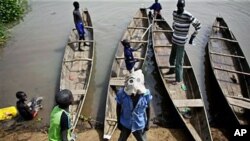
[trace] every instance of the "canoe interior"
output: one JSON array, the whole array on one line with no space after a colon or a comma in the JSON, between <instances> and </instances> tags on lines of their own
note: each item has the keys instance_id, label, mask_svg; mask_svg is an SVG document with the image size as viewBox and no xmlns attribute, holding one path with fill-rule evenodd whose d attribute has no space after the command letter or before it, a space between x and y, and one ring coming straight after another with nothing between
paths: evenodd
<instances>
[{"instance_id":1,"label":"canoe interior","mask_svg":"<svg viewBox=\"0 0 250 141\"><path fill-rule=\"evenodd\" d=\"M78 38L79 40L78 34L76 29L72 29L72 30L69 36L68 43L65 48L64 57L63 57L61 74L60 83L60 90L64 89L68 89L72 91L74 99L74 104L69 106L69 113L71 114L71 118L72 128L74 129L77 124L87 92L88 89L91 76L94 56L94 42L88 42L86 43L90 46L83 46L83 43L81 43L81 48L85 51L78 51ZM86 32L85 36L85 40L89 40L93 41L94 40L92 24L90 17L90 16L87 10L82 11L82 17L84 22L84 26L86 26L85 31Z\"/></svg>"},{"instance_id":2,"label":"canoe interior","mask_svg":"<svg viewBox=\"0 0 250 141\"><path fill-rule=\"evenodd\" d=\"M115 96L116 98L116 92L119 88L123 87L125 82L125 78L129 73L126 68L125 64L124 55L124 48L122 45L120 41L119 41L118 45L112 66L110 76L109 84L107 93L106 106L105 116L104 127L104 139L110 139L117 126L116 105ZM138 58L140 61L135 64L135 69L140 69L143 67L144 61L146 58L147 49L148 43L148 32L146 32L147 29L149 25L149 23L146 9L139 9L133 18L121 39L121 40L125 39L129 40L132 47L136 48L139 46L143 46L138 50L134 52L133 53L135 58Z\"/></svg>"},{"instance_id":3,"label":"canoe interior","mask_svg":"<svg viewBox=\"0 0 250 141\"><path fill-rule=\"evenodd\" d=\"M239 123L243 125L249 124L250 119L249 114L249 109L246 109L239 106L234 105L232 99L229 97L250 98L250 69L246 59L241 49L239 44L233 34L229 29L226 23L222 17L217 17L213 25L211 34L210 39L208 43L208 47L210 62L216 79L222 92L227 100L227 101L235 115ZM244 102L239 101L240 104Z\"/></svg>"},{"instance_id":4,"label":"canoe interior","mask_svg":"<svg viewBox=\"0 0 250 141\"><path fill-rule=\"evenodd\" d=\"M210 128L208 123L207 116L202 98L197 81L196 80L193 69L186 52L184 56L183 82L186 86L188 90L182 90L181 85L173 85L171 82L175 81L175 74L169 75L164 74L168 72L170 64L169 63L169 59L172 46L171 39L172 41L172 29L164 19L160 21L153 21L152 31L153 45L156 61L159 71L161 77L165 87L179 115L182 120L192 136L196 140L212 140L211 135ZM182 115L188 107L191 111L191 118L186 118Z\"/></svg>"}]
</instances>

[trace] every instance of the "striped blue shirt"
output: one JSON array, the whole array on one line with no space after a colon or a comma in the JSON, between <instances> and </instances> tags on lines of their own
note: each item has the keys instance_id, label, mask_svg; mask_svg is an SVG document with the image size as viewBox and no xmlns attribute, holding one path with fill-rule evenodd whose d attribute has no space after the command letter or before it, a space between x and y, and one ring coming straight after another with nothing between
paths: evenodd
<instances>
[{"instance_id":1,"label":"striped blue shirt","mask_svg":"<svg viewBox=\"0 0 250 141\"><path fill-rule=\"evenodd\" d=\"M194 35L196 36L196 35L201 27L201 23L190 13L184 10L185 11L181 14L177 14L177 10L176 10L174 11L173 12L173 28L174 32L173 33L172 42L180 46L184 46L187 41L188 37L188 35L190 24L192 24L195 29Z\"/></svg>"}]
</instances>

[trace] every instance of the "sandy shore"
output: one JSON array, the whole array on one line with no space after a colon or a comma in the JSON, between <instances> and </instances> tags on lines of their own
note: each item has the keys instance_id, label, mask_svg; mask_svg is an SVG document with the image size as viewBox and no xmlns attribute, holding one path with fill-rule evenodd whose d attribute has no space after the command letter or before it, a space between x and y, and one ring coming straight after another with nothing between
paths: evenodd
<instances>
[{"instance_id":1,"label":"sandy shore","mask_svg":"<svg viewBox=\"0 0 250 141\"><path fill-rule=\"evenodd\" d=\"M164 128L158 127L160 128L151 128L147 133L147 137L148 141L187 141L191 139L186 138L186 136L181 129L174 129ZM34 132L30 131L17 131L19 132L11 133L5 133L4 137L2 137L3 133L0 134L0 137L2 141L46 141L48 140L47 132L45 131ZM91 129L77 134L77 141L102 141L102 130L98 129L97 130L93 129ZM228 140L219 129L212 128L212 133L214 141L226 141ZM110 141L117 141L119 136L120 132L119 130L116 130L113 136ZM136 141L134 137L130 134L128 141Z\"/></svg>"}]
</instances>

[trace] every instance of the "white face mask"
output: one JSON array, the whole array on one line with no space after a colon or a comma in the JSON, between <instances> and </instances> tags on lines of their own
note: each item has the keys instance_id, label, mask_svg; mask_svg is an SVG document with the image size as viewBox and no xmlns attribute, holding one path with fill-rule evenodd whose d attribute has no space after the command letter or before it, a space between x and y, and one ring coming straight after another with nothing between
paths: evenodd
<instances>
[{"instance_id":1,"label":"white face mask","mask_svg":"<svg viewBox=\"0 0 250 141\"><path fill-rule=\"evenodd\" d=\"M125 86L124 91L128 94L126 95L130 95L135 94L133 95L140 94L144 94L146 91L146 89L144 85L144 76L141 70L137 70L137 71L132 72L130 75L129 79L125 82Z\"/></svg>"},{"instance_id":2,"label":"white face mask","mask_svg":"<svg viewBox=\"0 0 250 141\"><path fill-rule=\"evenodd\" d=\"M135 86L135 78L132 77L128 79L125 84L125 89L124 89L127 94L127 95L131 96L133 93L135 95L137 93L137 89L136 91L134 84Z\"/></svg>"}]
</instances>

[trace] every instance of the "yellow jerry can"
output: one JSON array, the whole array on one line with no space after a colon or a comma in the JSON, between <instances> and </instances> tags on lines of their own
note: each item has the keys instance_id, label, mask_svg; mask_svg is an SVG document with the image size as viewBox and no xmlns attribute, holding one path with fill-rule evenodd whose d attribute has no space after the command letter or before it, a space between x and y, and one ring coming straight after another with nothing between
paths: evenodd
<instances>
[{"instance_id":1,"label":"yellow jerry can","mask_svg":"<svg viewBox=\"0 0 250 141\"><path fill-rule=\"evenodd\" d=\"M8 120L13 118L17 116L18 114L18 112L15 106L9 106L11 107L0 108L0 121L3 120Z\"/></svg>"}]
</instances>

